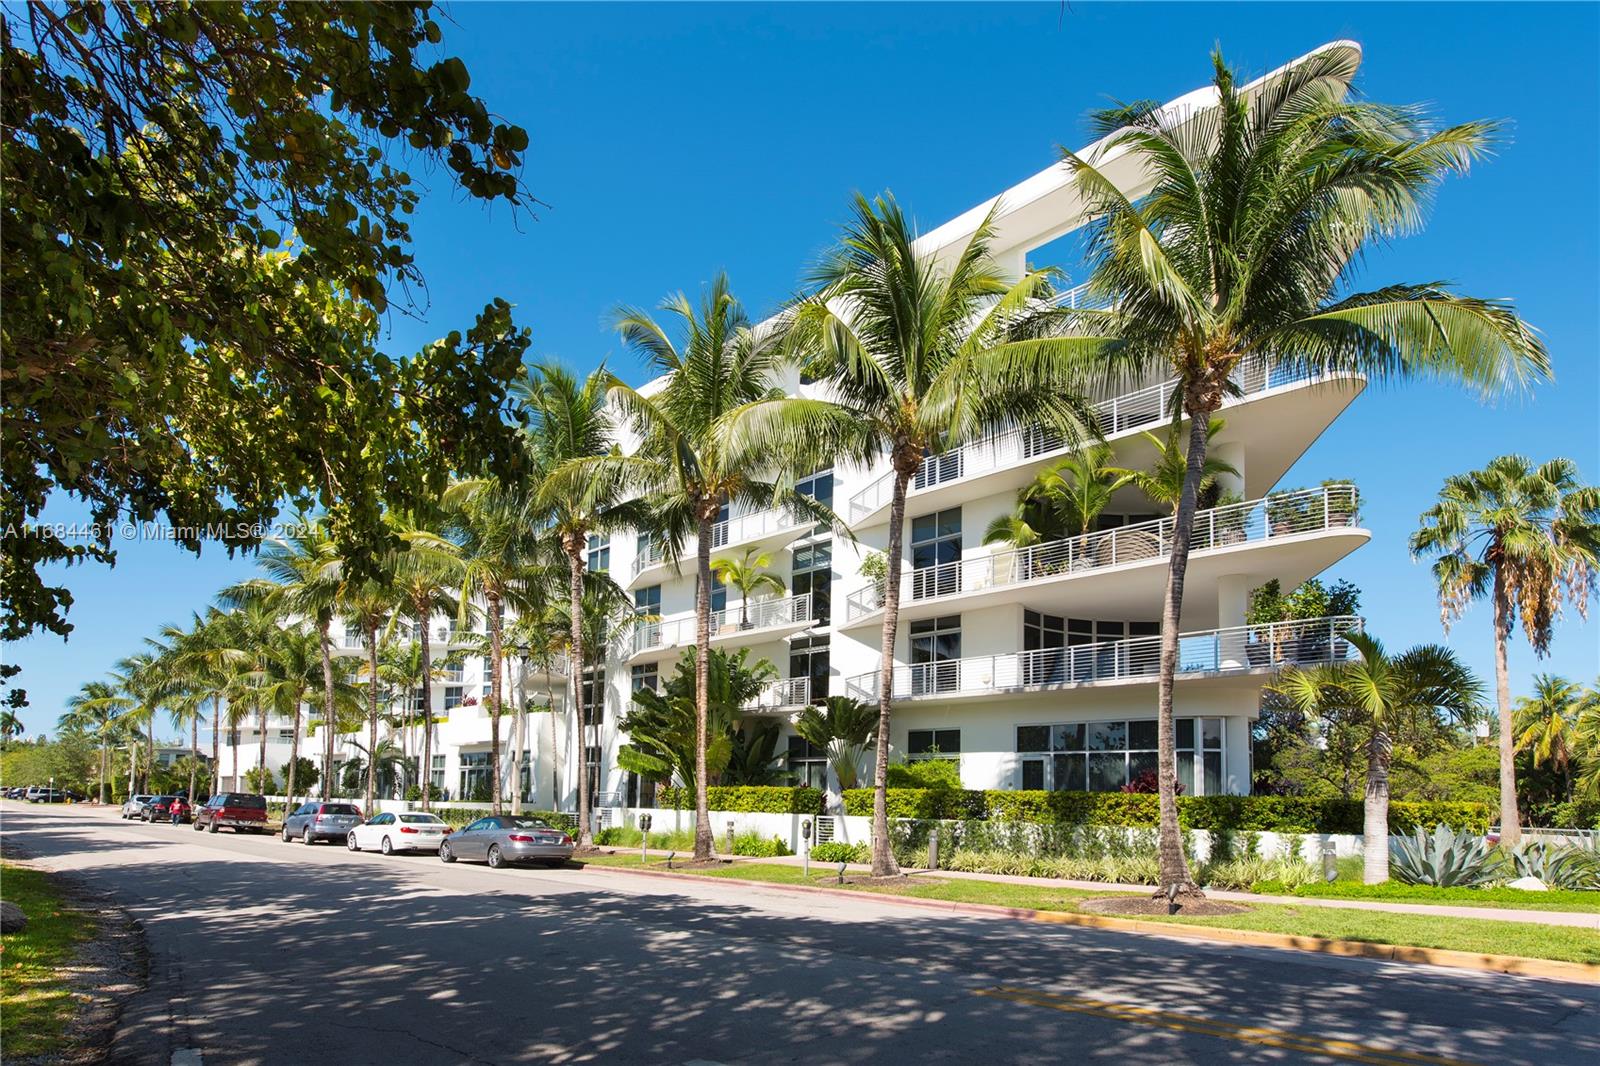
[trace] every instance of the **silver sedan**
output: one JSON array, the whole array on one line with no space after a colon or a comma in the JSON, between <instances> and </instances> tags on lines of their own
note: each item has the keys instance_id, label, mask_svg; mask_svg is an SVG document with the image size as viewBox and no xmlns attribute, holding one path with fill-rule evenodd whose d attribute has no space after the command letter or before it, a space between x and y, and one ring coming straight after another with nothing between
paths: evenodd
<instances>
[{"instance_id":1,"label":"silver sedan","mask_svg":"<svg viewBox=\"0 0 1600 1066\"><path fill-rule=\"evenodd\" d=\"M502 815L481 818L455 833L440 845L439 854L442 861L448 863L461 859L485 861L492 869L523 862L536 862L558 867L571 858L575 845L570 835L540 819L514 815Z\"/></svg>"},{"instance_id":2,"label":"silver sedan","mask_svg":"<svg viewBox=\"0 0 1600 1066\"><path fill-rule=\"evenodd\" d=\"M141 818L146 804L158 797L151 794L136 794L131 796L121 805L120 816L125 820Z\"/></svg>"}]
</instances>

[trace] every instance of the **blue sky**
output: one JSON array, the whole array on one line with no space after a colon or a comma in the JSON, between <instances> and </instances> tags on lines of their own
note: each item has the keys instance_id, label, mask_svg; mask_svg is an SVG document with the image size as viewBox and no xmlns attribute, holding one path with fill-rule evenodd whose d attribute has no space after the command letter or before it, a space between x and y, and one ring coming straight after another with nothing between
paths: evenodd
<instances>
[{"instance_id":1,"label":"blue sky","mask_svg":"<svg viewBox=\"0 0 1600 1066\"><path fill-rule=\"evenodd\" d=\"M444 44L468 63L475 91L532 135L526 179L546 205L535 219L465 203L438 176L413 226L431 301L419 319L392 318L389 345L401 353L467 322L491 296L505 296L533 331L535 352L587 368L604 358L630 380L641 375L603 324L617 303L653 304L671 290L695 289L721 269L757 316L787 298L834 233L850 192L891 189L928 229L1054 161L1056 144L1082 145L1084 113L1109 99L1168 98L1206 82L1213 45L1252 76L1336 37L1357 39L1366 53L1357 88L1377 100L1430 103L1445 122L1489 117L1509 120L1509 141L1492 161L1441 189L1427 231L1371 254L1366 281L1448 279L1474 295L1512 297L1551 346L1558 382L1527 399L1488 406L1451 389L1426 385L1369 389L1287 475L1286 486L1346 475L1359 482L1373 542L1330 572L1360 584L1371 629L1395 647L1442 639L1431 578L1405 551L1405 538L1445 477L1507 452L1575 458L1587 479L1600 478L1596 295L1600 276L1600 159L1595 122L1597 9L1587 5L880 5L547 6L455 3ZM32 733L52 725L66 697L168 621L181 621L252 564L209 549L198 559L162 543L126 547L115 569L84 567L67 575L76 599L71 642L41 635L7 649L33 699L22 717ZM1538 663L1521 642L1512 647L1513 692L1525 692L1536 669L1590 680L1600 668L1599 624L1561 626L1551 658ZM1488 680L1493 654L1486 610L1473 609L1448 640Z\"/></svg>"}]
</instances>

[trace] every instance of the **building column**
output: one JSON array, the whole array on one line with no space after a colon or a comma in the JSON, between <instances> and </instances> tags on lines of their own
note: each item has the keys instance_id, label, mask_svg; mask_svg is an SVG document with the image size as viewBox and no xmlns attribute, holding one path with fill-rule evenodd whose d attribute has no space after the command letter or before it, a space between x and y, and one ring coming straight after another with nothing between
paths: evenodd
<instances>
[{"instance_id":1,"label":"building column","mask_svg":"<svg viewBox=\"0 0 1600 1066\"><path fill-rule=\"evenodd\" d=\"M1218 578L1217 587L1218 608L1217 627L1225 630L1244 625L1253 581L1249 575L1231 574ZM1241 633L1224 634L1220 640L1219 653L1219 664L1222 669L1241 669L1248 666L1247 643Z\"/></svg>"},{"instance_id":2,"label":"building column","mask_svg":"<svg viewBox=\"0 0 1600 1066\"><path fill-rule=\"evenodd\" d=\"M1224 492L1236 493L1242 498L1247 498L1246 487L1246 465L1245 450L1241 441L1226 441L1216 444L1211 450L1211 454L1219 460L1227 463L1238 471L1237 476L1225 473L1218 476L1218 483Z\"/></svg>"}]
</instances>

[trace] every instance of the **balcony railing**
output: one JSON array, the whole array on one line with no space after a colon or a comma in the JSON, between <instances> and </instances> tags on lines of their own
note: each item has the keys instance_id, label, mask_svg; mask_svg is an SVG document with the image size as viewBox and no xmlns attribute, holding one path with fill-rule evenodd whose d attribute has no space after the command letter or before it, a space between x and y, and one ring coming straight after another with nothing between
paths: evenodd
<instances>
[{"instance_id":1,"label":"balcony railing","mask_svg":"<svg viewBox=\"0 0 1600 1066\"><path fill-rule=\"evenodd\" d=\"M802 529L814 524L813 520L796 516L784 508L770 508L735 516L712 526L712 546L714 550L746 541L790 530ZM632 564L632 576L636 578L645 570L669 561L666 552L661 545L651 542L640 551ZM685 558L692 558L695 546L692 541L685 546L683 553Z\"/></svg>"},{"instance_id":2,"label":"balcony railing","mask_svg":"<svg viewBox=\"0 0 1600 1066\"><path fill-rule=\"evenodd\" d=\"M768 713L802 707L810 702L810 677L803 676L768 682L756 698L743 704L741 709L749 713Z\"/></svg>"},{"instance_id":3,"label":"balcony railing","mask_svg":"<svg viewBox=\"0 0 1600 1066\"><path fill-rule=\"evenodd\" d=\"M908 491L919 491L1002 469L1064 451L1067 443L1062 434L1039 425L989 436L926 458L913 478ZM1101 434L1107 436L1156 425L1169 420L1171 398L1177 382L1175 378L1094 404L1095 417ZM1243 361L1230 378L1242 394L1225 401L1224 406L1269 389L1319 379L1308 370L1292 367L1269 368L1258 358ZM850 498L849 519L857 522L888 504L892 496L894 475L890 471Z\"/></svg>"},{"instance_id":4,"label":"balcony railing","mask_svg":"<svg viewBox=\"0 0 1600 1066\"><path fill-rule=\"evenodd\" d=\"M632 565L632 577L637 577L646 569L665 563L667 559L665 548L661 545L652 541L642 546L635 558Z\"/></svg>"},{"instance_id":5,"label":"balcony railing","mask_svg":"<svg viewBox=\"0 0 1600 1066\"><path fill-rule=\"evenodd\" d=\"M902 603L1017 585L1037 580L1091 571L1168 556L1173 542L1174 519L1170 517L1109 529L1090 534L911 570L902 585ZM1359 496L1354 484L1336 484L1198 511L1190 544L1191 553L1271 540L1281 537L1357 526ZM853 620L882 608L882 584L873 584L847 597L847 618Z\"/></svg>"},{"instance_id":6,"label":"balcony railing","mask_svg":"<svg viewBox=\"0 0 1600 1066\"><path fill-rule=\"evenodd\" d=\"M714 612L710 615L710 631L712 639L737 633L807 623L813 620L811 593L796 596L778 597L750 601L746 608L732 608ZM696 620L693 612L657 621L638 624L634 633L634 650L636 654L655 649L692 645L696 638Z\"/></svg>"},{"instance_id":7,"label":"balcony railing","mask_svg":"<svg viewBox=\"0 0 1600 1066\"><path fill-rule=\"evenodd\" d=\"M892 697L906 699L1058 688L1120 680L1155 679L1159 669L1160 636L1144 636L1108 642L895 666ZM1179 675L1210 675L1343 661L1353 656L1353 648L1339 637L1361 629L1362 619L1353 615L1227 628L1179 635ZM879 675L876 671L848 679L846 694L865 701L876 698Z\"/></svg>"}]
</instances>

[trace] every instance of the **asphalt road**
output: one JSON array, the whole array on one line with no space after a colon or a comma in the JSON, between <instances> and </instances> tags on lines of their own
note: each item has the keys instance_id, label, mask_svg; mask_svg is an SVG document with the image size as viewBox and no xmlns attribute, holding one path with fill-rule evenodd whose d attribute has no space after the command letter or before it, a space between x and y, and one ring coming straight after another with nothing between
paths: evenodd
<instances>
[{"instance_id":1,"label":"asphalt road","mask_svg":"<svg viewBox=\"0 0 1600 1066\"><path fill-rule=\"evenodd\" d=\"M114 895L145 926L151 957L150 987L131 1002L109 1054L115 1063L212 1064L607 1062L1106 1062L1124 1066L1159 1063L1358 1062L1385 1065L1600 1063L1600 989L1572 984L938 913L930 910L716 883L692 883L593 870L496 870L423 856L392 857L117 820L108 812L30 807L0 804L0 832L30 855Z\"/></svg>"}]
</instances>

